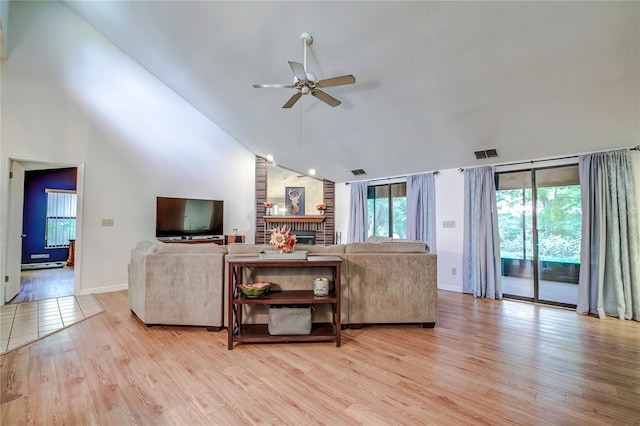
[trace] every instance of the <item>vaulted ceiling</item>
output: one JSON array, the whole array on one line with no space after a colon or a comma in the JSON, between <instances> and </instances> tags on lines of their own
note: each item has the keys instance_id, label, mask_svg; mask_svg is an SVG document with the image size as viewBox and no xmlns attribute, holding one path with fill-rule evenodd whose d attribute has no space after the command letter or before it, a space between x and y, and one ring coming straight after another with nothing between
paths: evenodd
<instances>
[{"instance_id":1,"label":"vaulted ceiling","mask_svg":"<svg viewBox=\"0 0 640 426\"><path fill-rule=\"evenodd\" d=\"M640 2L305 2L66 1L65 4L257 156L272 154L278 163L301 173L315 167L319 177L341 182L468 166L554 157L613 148L634 146L640 142ZM303 62L302 32L310 32L315 40L307 49L307 71L322 79L348 74L354 74L357 84L328 88L324 91L343 102L335 109L310 96L303 96L292 109L281 108L294 89L254 89L253 83L292 83L292 73L287 61ZM474 150L497 148L499 158L476 160ZM364 168L366 175L354 177L350 170Z\"/></svg>"}]
</instances>

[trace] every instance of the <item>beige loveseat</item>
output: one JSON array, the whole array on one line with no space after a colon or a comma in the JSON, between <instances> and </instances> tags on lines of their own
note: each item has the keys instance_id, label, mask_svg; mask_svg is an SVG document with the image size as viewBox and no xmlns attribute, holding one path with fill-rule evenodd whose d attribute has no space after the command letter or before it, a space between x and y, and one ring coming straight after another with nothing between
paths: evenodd
<instances>
[{"instance_id":1,"label":"beige loveseat","mask_svg":"<svg viewBox=\"0 0 640 426\"><path fill-rule=\"evenodd\" d=\"M429 253L424 243L413 241L394 240L387 242L350 243L346 247L346 255L348 262L349 309L348 322L352 329L364 324L383 323L419 323L426 327L434 327L437 317L437 255Z\"/></svg>"},{"instance_id":2,"label":"beige loveseat","mask_svg":"<svg viewBox=\"0 0 640 426\"><path fill-rule=\"evenodd\" d=\"M131 309L146 324L206 325L212 327L226 325L228 275L225 260L227 256L256 256L261 250L272 250L269 245L237 244L218 246L211 244L191 244L144 242L132 251L129 292ZM355 328L365 324L390 323L416 323L432 328L437 318L437 255L430 253L423 242L395 240L380 242L354 243L343 245L319 246L299 246L299 250L308 250L310 255L318 254L335 255L343 259L342 270L341 323ZM249 272L246 281L268 281L289 289L301 288L312 283L314 277L326 275L331 271L299 268L293 276L290 271L273 268L260 268ZM246 322L266 323L266 310L259 308L246 313ZM314 321L323 322L331 312L320 309L313 314Z\"/></svg>"},{"instance_id":3,"label":"beige loveseat","mask_svg":"<svg viewBox=\"0 0 640 426\"><path fill-rule=\"evenodd\" d=\"M143 322L148 325L160 324L206 326L213 329L223 328L223 291L226 247L213 243L185 244L156 242L141 242L132 250L129 274L129 299L131 311Z\"/></svg>"}]
</instances>

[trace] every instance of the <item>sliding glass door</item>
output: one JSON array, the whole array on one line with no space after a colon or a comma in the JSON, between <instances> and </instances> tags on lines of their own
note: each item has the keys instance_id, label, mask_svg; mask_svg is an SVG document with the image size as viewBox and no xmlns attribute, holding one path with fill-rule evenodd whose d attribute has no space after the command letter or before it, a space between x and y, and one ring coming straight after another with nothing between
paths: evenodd
<instances>
[{"instance_id":1,"label":"sliding glass door","mask_svg":"<svg viewBox=\"0 0 640 426\"><path fill-rule=\"evenodd\" d=\"M496 174L496 191L500 236L503 289L504 296L537 302L571 306L576 306L579 270L581 222L580 190L577 165L501 173Z\"/></svg>"}]
</instances>

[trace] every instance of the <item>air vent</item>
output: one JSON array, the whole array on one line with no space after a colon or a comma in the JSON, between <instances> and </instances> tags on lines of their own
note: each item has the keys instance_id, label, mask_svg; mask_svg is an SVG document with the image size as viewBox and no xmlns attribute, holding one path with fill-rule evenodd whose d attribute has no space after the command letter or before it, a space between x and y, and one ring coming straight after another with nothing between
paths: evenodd
<instances>
[{"instance_id":1,"label":"air vent","mask_svg":"<svg viewBox=\"0 0 640 426\"><path fill-rule=\"evenodd\" d=\"M476 159L482 159L498 157L498 154L496 149L487 149L489 150L485 150L475 151L474 153L476 157Z\"/></svg>"},{"instance_id":2,"label":"air vent","mask_svg":"<svg viewBox=\"0 0 640 426\"><path fill-rule=\"evenodd\" d=\"M362 169L355 169L350 171L354 174L353 175L357 176L361 175L365 175L367 173Z\"/></svg>"}]
</instances>

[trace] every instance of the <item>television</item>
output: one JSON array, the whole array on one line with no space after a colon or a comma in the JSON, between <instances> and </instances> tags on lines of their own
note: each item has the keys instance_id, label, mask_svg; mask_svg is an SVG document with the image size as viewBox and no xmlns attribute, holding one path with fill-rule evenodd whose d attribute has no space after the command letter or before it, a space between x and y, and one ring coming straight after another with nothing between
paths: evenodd
<instances>
[{"instance_id":1,"label":"television","mask_svg":"<svg viewBox=\"0 0 640 426\"><path fill-rule=\"evenodd\" d=\"M194 237L219 236L224 235L223 219L224 215L224 202L220 200L191 199L166 197L157 197L156 208L156 238L175 238L190 239Z\"/></svg>"}]
</instances>

